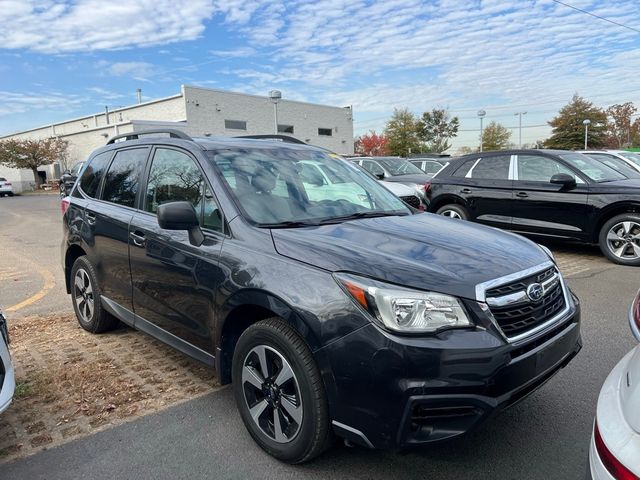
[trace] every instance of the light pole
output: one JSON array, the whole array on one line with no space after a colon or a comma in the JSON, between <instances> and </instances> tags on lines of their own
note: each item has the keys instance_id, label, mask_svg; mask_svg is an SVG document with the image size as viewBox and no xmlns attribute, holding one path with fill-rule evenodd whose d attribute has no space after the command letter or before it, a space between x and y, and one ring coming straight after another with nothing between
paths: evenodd
<instances>
[{"instance_id":1,"label":"light pole","mask_svg":"<svg viewBox=\"0 0 640 480\"><path fill-rule=\"evenodd\" d=\"M588 119L583 120L583 124L585 127L584 147L585 150L589 149L588 148L588 128L591 123L592 122Z\"/></svg>"},{"instance_id":2,"label":"light pole","mask_svg":"<svg viewBox=\"0 0 640 480\"><path fill-rule=\"evenodd\" d=\"M518 112L513 115L520 117L519 118L519 148L522 149L522 116L528 114L526 113L528 112L524 111L522 112Z\"/></svg>"},{"instance_id":3,"label":"light pole","mask_svg":"<svg viewBox=\"0 0 640 480\"><path fill-rule=\"evenodd\" d=\"M478 118L479 116L480 122L480 152L484 151L483 150L483 119L486 115L486 112L483 110L479 110L477 113Z\"/></svg>"},{"instance_id":4,"label":"light pole","mask_svg":"<svg viewBox=\"0 0 640 480\"><path fill-rule=\"evenodd\" d=\"M269 93L269 97L271 101L274 105L274 132L277 136L278 132L278 122L277 105L280 100L281 100L282 96L281 91L277 90L271 90Z\"/></svg>"}]
</instances>

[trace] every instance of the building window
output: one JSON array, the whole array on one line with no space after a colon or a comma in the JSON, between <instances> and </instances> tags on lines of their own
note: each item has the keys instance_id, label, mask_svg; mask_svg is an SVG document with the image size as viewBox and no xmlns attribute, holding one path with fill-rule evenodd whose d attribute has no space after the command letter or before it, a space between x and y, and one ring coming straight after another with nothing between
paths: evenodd
<instances>
[{"instance_id":1,"label":"building window","mask_svg":"<svg viewBox=\"0 0 640 480\"><path fill-rule=\"evenodd\" d=\"M295 126L291 125L278 124L278 133L284 133L293 134L294 132L294 127Z\"/></svg>"},{"instance_id":2,"label":"building window","mask_svg":"<svg viewBox=\"0 0 640 480\"><path fill-rule=\"evenodd\" d=\"M247 122L245 121L233 120L225 120L225 128L227 129L240 130L247 130Z\"/></svg>"},{"instance_id":3,"label":"building window","mask_svg":"<svg viewBox=\"0 0 640 480\"><path fill-rule=\"evenodd\" d=\"M318 128L318 135L321 136L332 136L332 129L330 128Z\"/></svg>"}]
</instances>

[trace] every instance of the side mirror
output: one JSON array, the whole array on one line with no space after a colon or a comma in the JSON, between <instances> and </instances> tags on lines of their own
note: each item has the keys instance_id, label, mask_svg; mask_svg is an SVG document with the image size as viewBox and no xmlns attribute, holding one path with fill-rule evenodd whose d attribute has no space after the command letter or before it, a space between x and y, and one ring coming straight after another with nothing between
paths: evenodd
<instances>
[{"instance_id":1,"label":"side mirror","mask_svg":"<svg viewBox=\"0 0 640 480\"><path fill-rule=\"evenodd\" d=\"M563 173L559 173L553 175L550 180L550 183L562 185L566 187L574 187L576 184L575 178L569 174Z\"/></svg>"},{"instance_id":2,"label":"side mirror","mask_svg":"<svg viewBox=\"0 0 640 480\"><path fill-rule=\"evenodd\" d=\"M385 176L384 177L384 173L377 173L373 175L379 180L384 180Z\"/></svg>"},{"instance_id":3,"label":"side mirror","mask_svg":"<svg viewBox=\"0 0 640 480\"><path fill-rule=\"evenodd\" d=\"M71 173L72 172L68 169L66 169L63 173L63 175L70 175Z\"/></svg>"},{"instance_id":4,"label":"side mirror","mask_svg":"<svg viewBox=\"0 0 640 480\"><path fill-rule=\"evenodd\" d=\"M160 227L167 230L187 230L189 235L189 240L192 245L199 246L204 242L204 236L201 230L196 212L192 204L187 201L176 201L158 205L157 220Z\"/></svg>"}]
</instances>

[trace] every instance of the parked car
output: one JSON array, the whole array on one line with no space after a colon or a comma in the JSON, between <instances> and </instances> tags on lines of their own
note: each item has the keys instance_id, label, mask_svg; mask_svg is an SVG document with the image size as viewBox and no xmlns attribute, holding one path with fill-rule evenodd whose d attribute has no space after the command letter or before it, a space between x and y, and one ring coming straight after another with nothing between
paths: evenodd
<instances>
[{"instance_id":1,"label":"parked car","mask_svg":"<svg viewBox=\"0 0 640 480\"><path fill-rule=\"evenodd\" d=\"M235 138L191 138L178 131L169 139L149 133L115 137L91 155L70 195L64 199L62 258L66 285L80 326L94 334L114 328L120 320L215 368L221 384L232 382L237 407L248 432L265 451L285 462L305 462L327 449L334 434L366 447L380 448L436 442L458 436L537 389L576 355L581 348L579 303L565 283L549 251L522 237L470 223L455 223L436 215L416 214L376 181L320 148L284 142ZM336 197L335 189L309 199L299 162L311 162L353 187L350 197L366 192L370 202L365 205ZM280 195L274 194L280 180L287 186Z\"/></svg>"},{"instance_id":2,"label":"parked car","mask_svg":"<svg viewBox=\"0 0 640 480\"><path fill-rule=\"evenodd\" d=\"M11 404L15 389L15 380L14 371L9 350L9 344L10 342L6 318L0 310L0 413L6 410Z\"/></svg>"},{"instance_id":3,"label":"parked car","mask_svg":"<svg viewBox=\"0 0 640 480\"><path fill-rule=\"evenodd\" d=\"M402 183L411 187L415 190L422 201L426 204L426 191L425 189L433 175L427 174L405 159L398 157L362 157L351 159L356 163L380 180Z\"/></svg>"},{"instance_id":4,"label":"parked car","mask_svg":"<svg viewBox=\"0 0 640 480\"><path fill-rule=\"evenodd\" d=\"M448 161L437 160L433 158L413 158L408 161L424 172L433 176L441 170L448 162Z\"/></svg>"},{"instance_id":5,"label":"parked car","mask_svg":"<svg viewBox=\"0 0 640 480\"><path fill-rule=\"evenodd\" d=\"M589 454L589 469L591 478L595 480L636 480L640 478L640 344L632 350L619 362L606 379L600 392ZM640 291L639 291L629 312L629 322L636 339L640 342Z\"/></svg>"},{"instance_id":6,"label":"parked car","mask_svg":"<svg viewBox=\"0 0 640 480\"><path fill-rule=\"evenodd\" d=\"M514 150L471 154L453 161L434 178L428 191L429 211L454 218L470 220L530 235L570 239L590 243L598 243L603 253L614 262L626 265L640 265L640 180L627 178L600 162L580 153L557 150Z\"/></svg>"},{"instance_id":7,"label":"parked car","mask_svg":"<svg viewBox=\"0 0 640 480\"><path fill-rule=\"evenodd\" d=\"M5 178L4 177L0 177L0 197L4 197L5 195L10 196L10 197L14 195L12 183Z\"/></svg>"},{"instance_id":8,"label":"parked car","mask_svg":"<svg viewBox=\"0 0 640 480\"><path fill-rule=\"evenodd\" d=\"M401 183L384 181L385 180L379 180L361 166L356 163L349 161L348 164L352 165L365 174L375 179L378 183L386 188L408 205L416 209L424 211L426 207L421 198L416 193L415 189L407 185Z\"/></svg>"},{"instance_id":9,"label":"parked car","mask_svg":"<svg viewBox=\"0 0 640 480\"><path fill-rule=\"evenodd\" d=\"M640 178L640 156L637 155L630 152L625 152L626 156L616 151L579 151L582 153L596 159L617 170L628 178ZM637 157L637 162L631 158Z\"/></svg>"},{"instance_id":10,"label":"parked car","mask_svg":"<svg viewBox=\"0 0 640 480\"><path fill-rule=\"evenodd\" d=\"M82 161L75 164L70 170L66 170L61 177L59 187L60 185L60 196L63 198L69 195L70 192L78 177L79 173L82 169L85 163L86 162Z\"/></svg>"}]
</instances>

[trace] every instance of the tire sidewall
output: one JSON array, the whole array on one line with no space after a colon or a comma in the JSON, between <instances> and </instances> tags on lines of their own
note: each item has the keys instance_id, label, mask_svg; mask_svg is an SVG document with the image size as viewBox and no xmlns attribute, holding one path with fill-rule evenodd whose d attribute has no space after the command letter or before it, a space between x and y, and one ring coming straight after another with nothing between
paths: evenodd
<instances>
[{"instance_id":1,"label":"tire sidewall","mask_svg":"<svg viewBox=\"0 0 640 480\"><path fill-rule=\"evenodd\" d=\"M608 232L616 224L628 220L634 221L640 224L640 214L634 213L629 213L616 216L604 223L599 233L598 241L601 251L608 259L617 264L629 266L640 266L640 258L633 260L627 260L617 257L610 251L606 237Z\"/></svg>"},{"instance_id":2,"label":"tire sidewall","mask_svg":"<svg viewBox=\"0 0 640 480\"><path fill-rule=\"evenodd\" d=\"M234 395L237 406L243 420L249 432L255 441L269 454L281 460L294 463L305 458L314 441L318 424L317 412L320 406L308 378L307 370L301 358L295 351L294 345L284 336L269 328L257 324L246 330L239 339L234 352L232 367L232 378ZM258 345L266 345L276 350L286 359L293 370L298 381L303 409L303 416L301 428L294 439L286 444L278 443L266 436L255 423L249 413L244 396L242 381L242 370L245 359L250 350Z\"/></svg>"},{"instance_id":3,"label":"tire sidewall","mask_svg":"<svg viewBox=\"0 0 640 480\"><path fill-rule=\"evenodd\" d=\"M466 209L463 207L457 204L449 204L439 208L436 212L436 214L441 215L443 214L441 213L447 210L451 210L456 212L460 215L462 220L467 220L469 219L469 215Z\"/></svg>"},{"instance_id":4,"label":"tire sidewall","mask_svg":"<svg viewBox=\"0 0 640 480\"><path fill-rule=\"evenodd\" d=\"M89 261L84 256L77 258L73 265L70 276L70 284L73 308L79 323L84 329L92 332L96 331L101 306L100 303L100 295L97 281L95 277L95 273L93 268ZM92 316L89 322L84 321L79 311L74 297L75 281L76 274L79 269L83 269L88 275L91 285L93 293L94 307Z\"/></svg>"}]
</instances>

